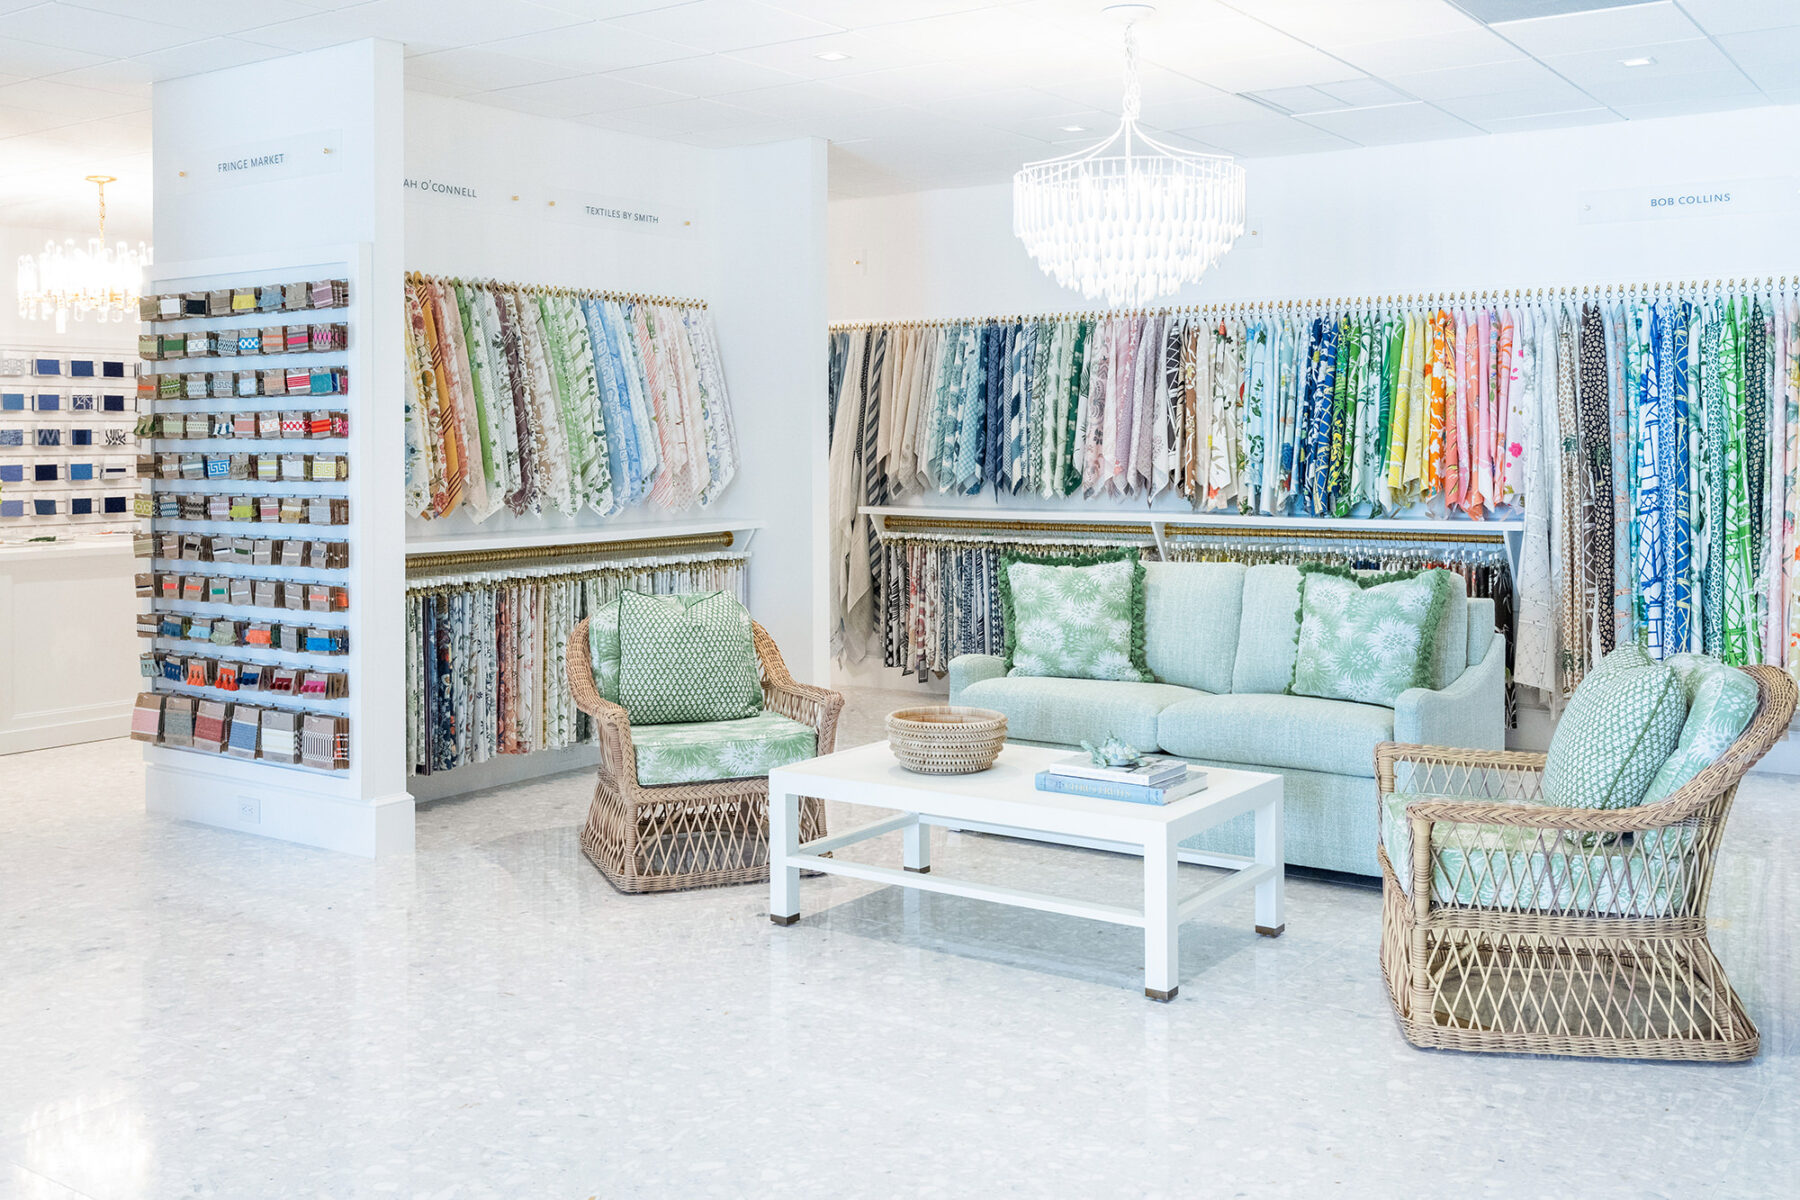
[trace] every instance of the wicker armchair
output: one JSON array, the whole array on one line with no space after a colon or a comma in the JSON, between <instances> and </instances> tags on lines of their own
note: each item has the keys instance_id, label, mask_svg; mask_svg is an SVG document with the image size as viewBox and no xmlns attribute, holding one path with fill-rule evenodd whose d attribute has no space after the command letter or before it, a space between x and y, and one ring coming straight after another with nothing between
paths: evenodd
<instances>
[{"instance_id":1,"label":"wicker armchair","mask_svg":"<svg viewBox=\"0 0 1800 1200\"><path fill-rule=\"evenodd\" d=\"M654 786L640 786L628 714L624 708L603 698L595 685L589 651L587 619L570 633L567 650L567 679L577 706L594 719L601 752L596 788L582 836L582 848L608 881L624 893L652 892L766 881L768 877L767 776ZM816 731L816 754L832 753L843 696L794 681L776 645L760 624L753 624L754 643L759 660L765 709L810 726ZM807 798L802 805L800 838L808 840L825 835L825 815L821 801Z\"/></svg>"},{"instance_id":2,"label":"wicker armchair","mask_svg":"<svg viewBox=\"0 0 1800 1200\"><path fill-rule=\"evenodd\" d=\"M1657 802L1613 811L1548 807L1541 795L1542 754L1465 750L1388 743L1376 748L1376 769L1385 828L1379 852L1384 899L1380 961L1402 1034L1416 1046L1462 1050L1733 1062L1755 1056L1759 1037L1706 939L1706 910L1718 846L1738 784L1751 765L1785 734L1795 709L1796 683L1773 666L1746 667L1758 686L1758 707L1748 727L1720 758L1685 785ZM1408 878L1404 888L1388 853L1392 841Z\"/></svg>"}]
</instances>

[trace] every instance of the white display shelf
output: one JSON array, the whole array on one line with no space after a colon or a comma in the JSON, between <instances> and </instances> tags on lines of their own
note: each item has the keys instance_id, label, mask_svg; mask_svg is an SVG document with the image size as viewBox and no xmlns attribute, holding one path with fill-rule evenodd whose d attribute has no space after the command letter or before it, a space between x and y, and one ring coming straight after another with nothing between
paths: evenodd
<instances>
[{"instance_id":1,"label":"white display shelf","mask_svg":"<svg viewBox=\"0 0 1800 1200\"><path fill-rule=\"evenodd\" d=\"M1148 525L1170 528L1266 528L1368 532L1439 533L1520 533L1525 525L1522 517L1478 521L1465 518L1343 518L1188 512L1158 509L1125 510L1047 509L1016 509L993 506L863 506L858 512L884 520L889 517L976 522L1022 522L1026 523Z\"/></svg>"},{"instance_id":2,"label":"white display shelf","mask_svg":"<svg viewBox=\"0 0 1800 1200\"><path fill-rule=\"evenodd\" d=\"M734 534L733 551L744 549L761 525L760 521L708 521L652 523L569 529L533 533L507 532L409 537L405 545L407 555L472 552L529 547L550 548L576 544L625 542L726 533Z\"/></svg>"}]
</instances>

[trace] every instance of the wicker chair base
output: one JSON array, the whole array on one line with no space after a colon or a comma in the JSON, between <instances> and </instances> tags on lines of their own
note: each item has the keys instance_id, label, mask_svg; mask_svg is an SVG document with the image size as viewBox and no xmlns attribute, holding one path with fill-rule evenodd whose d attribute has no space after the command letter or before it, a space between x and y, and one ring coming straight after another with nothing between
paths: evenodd
<instances>
[{"instance_id":1,"label":"wicker chair base","mask_svg":"<svg viewBox=\"0 0 1800 1200\"><path fill-rule=\"evenodd\" d=\"M580 839L585 854L616 889L627 894L767 882L769 865L767 780L756 778L635 789L636 803L625 804L602 774ZM801 841L825 835L823 803L810 798L802 802Z\"/></svg>"},{"instance_id":2,"label":"wicker chair base","mask_svg":"<svg viewBox=\"0 0 1800 1200\"><path fill-rule=\"evenodd\" d=\"M1596 930L1584 938L1478 928L1481 914L1468 912L1469 924L1457 924L1458 909L1437 907L1420 938L1411 898L1401 890L1383 853L1384 913L1381 961L1390 1000L1402 1033L1416 1047L1468 1051L1715 1062L1744 1061L1758 1054L1759 1035L1704 937L1619 937Z\"/></svg>"}]
</instances>

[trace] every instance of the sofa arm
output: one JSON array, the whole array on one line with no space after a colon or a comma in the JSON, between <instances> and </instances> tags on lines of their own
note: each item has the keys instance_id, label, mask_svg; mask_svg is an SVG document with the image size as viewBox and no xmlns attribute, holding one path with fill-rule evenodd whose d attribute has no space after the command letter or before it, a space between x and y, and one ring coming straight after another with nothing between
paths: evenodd
<instances>
[{"instance_id":1,"label":"sofa arm","mask_svg":"<svg viewBox=\"0 0 1800 1200\"><path fill-rule=\"evenodd\" d=\"M997 655L963 654L950 660L948 673L951 704L961 703L958 698L961 691L973 684L987 679L1003 677L1006 673L1003 658Z\"/></svg>"},{"instance_id":2,"label":"sofa arm","mask_svg":"<svg viewBox=\"0 0 1800 1200\"><path fill-rule=\"evenodd\" d=\"M1467 668L1459 678L1442 690L1415 688L1402 692L1396 701L1394 734L1396 742L1478 749L1503 749L1505 744L1505 641L1498 637L1492 640L1482 661Z\"/></svg>"}]
</instances>

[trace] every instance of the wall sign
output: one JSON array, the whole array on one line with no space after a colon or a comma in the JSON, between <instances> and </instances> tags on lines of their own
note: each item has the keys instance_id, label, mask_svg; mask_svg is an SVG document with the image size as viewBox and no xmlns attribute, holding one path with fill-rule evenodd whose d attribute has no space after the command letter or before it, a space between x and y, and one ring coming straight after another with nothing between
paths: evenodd
<instances>
[{"instance_id":1,"label":"wall sign","mask_svg":"<svg viewBox=\"0 0 1800 1200\"><path fill-rule=\"evenodd\" d=\"M691 235L697 229L694 211L663 202L559 189L553 189L547 193L544 203L551 216L563 220L642 233L677 236Z\"/></svg>"},{"instance_id":2,"label":"wall sign","mask_svg":"<svg viewBox=\"0 0 1800 1200\"><path fill-rule=\"evenodd\" d=\"M205 149L191 155L181 155L168 184L178 192L220 189L340 171L343 163L341 131L329 130L303 133L251 143Z\"/></svg>"},{"instance_id":3,"label":"wall sign","mask_svg":"<svg viewBox=\"0 0 1800 1200\"><path fill-rule=\"evenodd\" d=\"M431 178L407 177L403 185L409 197L418 196L464 203L483 200L482 189L472 181L460 182Z\"/></svg>"},{"instance_id":4,"label":"wall sign","mask_svg":"<svg viewBox=\"0 0 1800 1200\"><path fill-rule=\"evenodd\" d=\"M1714 180L1581 192L1577 211L1582 224L1652 220L1689 219L1700 217L1800 211L1800 181L1792 177Z\"/></svg>"}]
</instances>

